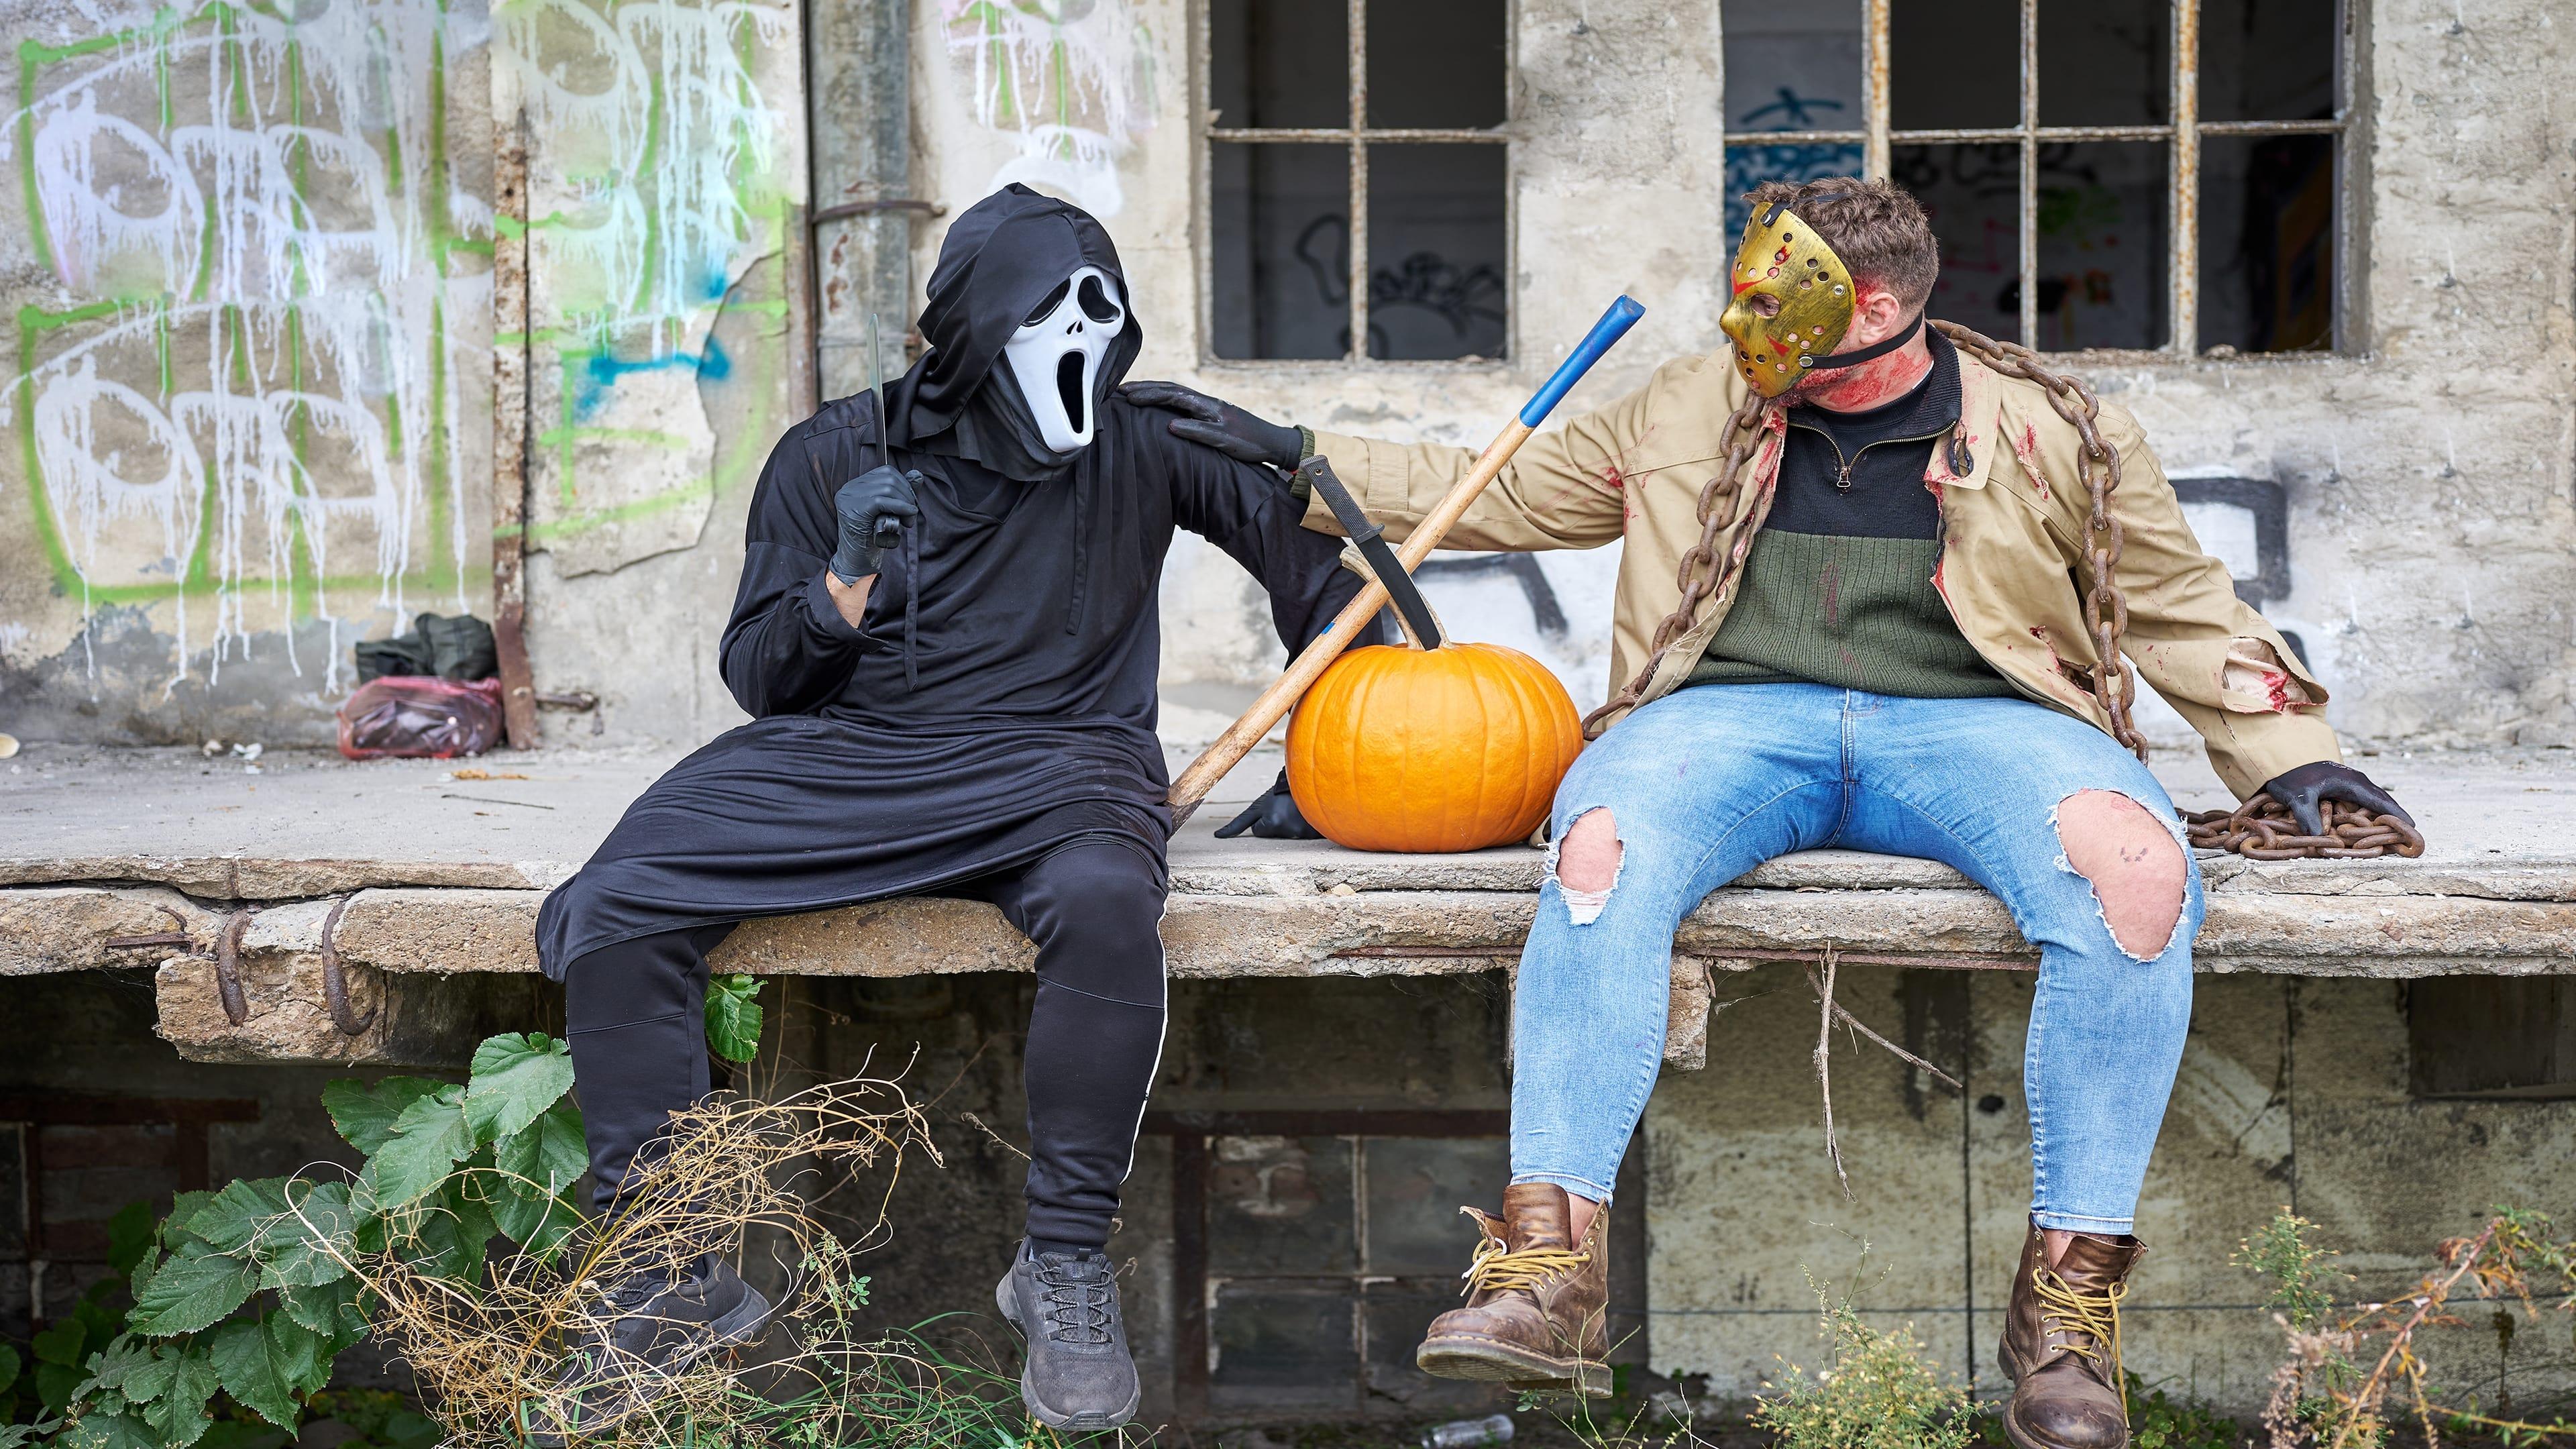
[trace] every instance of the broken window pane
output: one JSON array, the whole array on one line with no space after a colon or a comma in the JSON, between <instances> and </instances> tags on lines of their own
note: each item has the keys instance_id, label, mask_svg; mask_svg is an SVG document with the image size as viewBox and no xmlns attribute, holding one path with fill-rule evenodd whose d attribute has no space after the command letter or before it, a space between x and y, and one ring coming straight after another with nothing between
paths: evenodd
<instances>
[{"instance_id":1,"label":"broken window pane","mask_svg":"<svg viewBox=\"0 0 2576 1449\"><path fill-rule=\"evenodd\" d=\"M1231 128L1345 128L1350 124L1349 72L1346 7L1299 0L1211 0L1208 13L1210 53L1209 90L1217 126Z\"/></svg>"},{"instance_id":2,"label":"broken window pane","mask_svg":"<svg viewBox=\"0 0 2576 1449\"><path fill-rule=\"evenodd\" d=\"M1456 1273L1478 1241L1474 1225L1457 1210L1463 1204L1488 1209L1500 1200L1509 1177L1508 1142L1502 1138L1380 1138L1367 1140L1367 1270L1375 1274L1446 1276Z\"/></svg>"},{"instance_id":3,"label":"broken window pane","mask_svg":"<svg viewBox=\"0 0 2576 1449\"><path fill-rule=\"evenodd\" d=\"M2042 126L2162 124L2170 119L2172 0L2057 0L2041 5L2037 19L2038 116Z\"/></svg>"},{"instance_id":4,"label":"broken window pane","mask_svg":"<svg viewBox=\"0 0 2576 1449\"><path fill-rule=\"evenodd\" d=\"M1357 1251L1350 1141L1333 1137L1238 1136L1212 1138L1208 1190L1209 1272L1224 1277L1252 1273L1346 1274L1356 1269Z\"/></svg>"},{"instance_id":5,"label":"broken window pane","mask_svg":"<svg viewBox=\"0 0 2576 1449\"><path fill-rule=\"evenodd\" d=\"M1415 360L1501 357L1505 354L1506 236L1504 208L1504 148L1495 144L1379 144L1369 147L1370 357Z\"/></svg>"},{"instance_id":6,"label":"broken window pane","mask_svg":"<svg viewBox=\"0 0 2576 1449\"><path fill-rule=\"evenodd\" d=\"M1861 131L1867 124L1862 92L1863 45L1861 0L1826 0L1822 3L1783 6L1756 0L1723 0L1722 21L1726 127L1729 132ZM1767 179L1802 181L1822 176L1858 174L1865 158L1857 143L1734 145L1727 147L1727 223L1730 237L1740 233L1747 218L1743 195Z\"/></svg>"},{"instance_id":7,"label":"broken window pane","mask_svg":"<svg viewBox=\"0 0 2576 1449\"><path fill-rule=\"evenodd\" d=\"M1367 125L1378 128L1490 128L1506 120L1506 25L1503 0L1371 0L1368 8Z\"/></svg>"},{"instance_id":8,"label":"broken window pane","mask_svg":"<svg viewBox=\"0 0 2576 1449\"><path fill-rule=\"evenodd\" d=\"M2200 111L2204 122L2325 119L2333 116L2340 40L2337 0L2203 0L2200 23Z\"/></svg>"},{"instance_id":9,"label":"broken window pane","mask_svg":"<svg viewBox=\"0 0 2576 1449\"><path fill-rule=\"evenodd\" d=\"M2010 127L2020 124L2019 5L2016 0L1951 0L1941 5L1902 4L1892 7L1889 36L1891 125L1895 130Z\"/></svg>"},{"instance_id":10,"label":"broken window pane","mask_svg":"<svg viewBox=\"0 0 2576 1449\"><path fill-rule=\"evenodd\" d=\"M2168 214L2167 146L2162 142L2051 144L2041 148L2038 202L2039 347L2047 351L2098 348L2153 349L2167 342Z\"/></svg>"},{"instance_id":11,"label":"broken window pane","mask_svg":"<svg viewBox=\"0 0 2576 1449\"><path fill-rule=\"evenodd\" d=\"M2240 352L2319 350L2331 347L2337 294L2335 267L2336 199L2335 140L2331 136L2207 137L2202 141L2200 347L2229 346Z\"/></svg>"},{"instance_id":12,"label":"broken window pane","mask_svg":"<svg viewBox=\"0 0 2576 1449\"><path fill-rule=\"evenodd\" d=\"M1210 1331L1215 1360L1210 1377L1212 1406L1220 1408L1354 1406L1358 1397L1359 1363L1355 1284L1344 1282L1308 1286L1256 1281L1220 1284L1215 1291Z\"/></svg>"},{"instance_id":13,"label":"broken window pane","mask_svg":"<svg viewBox=\"0 0 2576 1449\"><path fill-rule=\"evenodd\" d=\"M1929 309L1931 316L1959 323L1992 338L2018 342L2018 243L2019 149L2014 144L1897 145L1890 154L1893 179L1913 194L1925 208L1940 247L1940 270Z\"/></svg>"},{"instance_id":14,"label":"broken window pane","mask_svg":"<svg viewBox=\"0 0 2576 1449\"><path fill-rule=\"evenodd\" d=\"M1221 143L1211 147L1212 284L1213 350L1221 358L1319 359L1343 357L1348 351L1347 211L1350 194L1348 149L1338 145Z\"/></svg>"}]
</instances>

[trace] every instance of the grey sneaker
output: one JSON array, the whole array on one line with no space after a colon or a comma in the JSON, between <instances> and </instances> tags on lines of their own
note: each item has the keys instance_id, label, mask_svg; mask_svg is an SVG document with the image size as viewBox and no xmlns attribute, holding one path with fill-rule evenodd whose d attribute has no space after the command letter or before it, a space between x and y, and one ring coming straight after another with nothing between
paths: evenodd
<instances>
[{"instance_id":1,"label":"grey sneaker","mask_svg":"<svg viewBox=\"0 0 2576 1449\"><path fill-rule=\"evenodd\" d=\"M1114 1429L1133 1420L1141 1401L1141 1388L1125 1334L1116 1281L1109 1259L1102 1253L1034 1255L1024 1240L1010 1270L997 1285L996 1300L1002 1315L1027 1336L1027 1357L1021 1385L1029 1414L1047 1427L1085 1431Z\"/></svg>"},{"instance_id":2,"label":"grey sneaker","mask_svg":"<svg viewBox=\"0 0 2576 1449\"><path fill-rule=\"evenodd\" d=\"M769 1303L721 1259L705 1258L678 1270L669 1267L633 1272L603 1287L583 1286L597 1300L566 1327L566 1353L556 1371L551 1393L524 1406L527 1443L535 1449L556 1449L598 1435L651 1404L670 1381L710 1355L752 1339L770 1313Z\"/></svg>"}]
</instances>

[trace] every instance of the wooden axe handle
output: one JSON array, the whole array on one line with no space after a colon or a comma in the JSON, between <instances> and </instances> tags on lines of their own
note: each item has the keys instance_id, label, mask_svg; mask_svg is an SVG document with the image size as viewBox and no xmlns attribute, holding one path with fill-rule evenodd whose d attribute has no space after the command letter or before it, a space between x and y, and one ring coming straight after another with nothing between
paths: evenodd
<instances>
[{"instance_id":1,"label":"wooden axe handle","mask_svg":"<svg viewBox=\"0 0 2576 1449\"><path fill-rule=\"evenodd\" d=\"M1274 683L1173 782L1168 798L1176 830L1187 822L1212 788L1284 717L1351 639L1389 601L1384 585L1371 578L1322 634L1313 639ZM1397 550L1397 558L1410 573L1430 554L1569 389L1642 315L1642 306L1622 295L1449 492L1415 527Z\"/></svg>"}]
</instances>

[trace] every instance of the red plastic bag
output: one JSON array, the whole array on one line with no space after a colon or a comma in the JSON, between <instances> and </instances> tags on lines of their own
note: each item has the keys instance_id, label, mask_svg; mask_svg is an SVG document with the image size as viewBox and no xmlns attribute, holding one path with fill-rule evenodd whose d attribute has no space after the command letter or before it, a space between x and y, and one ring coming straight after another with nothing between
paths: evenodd
<instances>
[{"instance_id":1,"label":"red plastic bag","mask_svg":"<svg viewBox=\"0 0 2576 1449\"><path fill-rule=\"evenodd\" d=\"M463 682L428 676L384 676L360 685L338 710L338 749L347 758L415 757L442 758L481 754L500 741L505 727L498 679Z\"/></svg>"}]
</instances>

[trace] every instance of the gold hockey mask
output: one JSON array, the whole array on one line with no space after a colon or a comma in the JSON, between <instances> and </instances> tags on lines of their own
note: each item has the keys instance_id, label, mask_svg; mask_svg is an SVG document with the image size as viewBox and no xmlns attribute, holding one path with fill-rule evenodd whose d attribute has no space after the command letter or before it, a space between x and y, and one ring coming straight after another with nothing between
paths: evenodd
<instances>
[{"instance_id":1,"label":"gold hockey mask","mask_svg":"<svg viewBox=\"0 0 2576 1449\"><path fill-rule=\"evenodd\" d=\"M1785 394L1840 343L1854 319L1855 289L1850 274L1837 254L1783 203L1774 203L1750 216L1731 274L1732 298L1721 319L1721 328L1737 345L1737 366L1755 392L1767 398Z\"/></svg>"}]
</instances>

